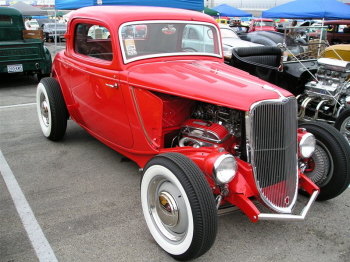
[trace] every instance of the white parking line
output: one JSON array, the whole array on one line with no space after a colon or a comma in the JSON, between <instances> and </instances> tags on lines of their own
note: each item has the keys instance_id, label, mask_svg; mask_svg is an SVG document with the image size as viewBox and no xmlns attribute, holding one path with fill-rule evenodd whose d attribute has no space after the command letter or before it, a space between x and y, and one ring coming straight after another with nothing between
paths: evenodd
<instances>
[{"instance_id":1,"label":"white parking line","mask_svg":"<svg viewBox=\"0 0 350 262\"><path fill-rule=\"evenodd\" d=\"M53 262L58 261L40 226L37 221L22 191L5 158L0 149L0 171L6 184L14 203L20 218L27 233L33 247L39 260L45 262L51 261Z\"/></svg>"},{"instance_id":2,"label":"white parking line","mask_svg":"<svg viewBox=\"0 0 350 262\"><path fill-rule=\"evenodd\" d=\"M26 104L22 104L14 105L4 106L0 106L0 109L7 108L19 107L26 106L36 105L36 103L28 103Z\"/></svg>"}]
</instances>

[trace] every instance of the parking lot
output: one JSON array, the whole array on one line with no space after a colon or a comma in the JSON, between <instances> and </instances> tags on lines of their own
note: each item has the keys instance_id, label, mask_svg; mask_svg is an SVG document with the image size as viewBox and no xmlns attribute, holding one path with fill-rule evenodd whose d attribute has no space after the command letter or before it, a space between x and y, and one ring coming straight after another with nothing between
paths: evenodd
<instances>
[{"instance_id":1,"label":"parking lot","mask_svg":"<svg viewBox=\"0 0 350 262\"><path fill-rule=\"evenodd\" d=\"M0 83L0 252L0 261L175 261L156 244L148 230L142 214L140 198L140 173L137 165L98 141L71 120L69 121L66 135L61 142L51 142L42 135L36 113L35 100L37 82L35 77L7 75L2 75ZM211 250L196 261L299 261L322 261L333 262L350 261L350 189L337 198L329 201L315 203L304 222L285 222L263 221L253 224L243 213L238 212L219 217L219 226L216 240ZM47 43L53 55L64 48L64 43Z\"/></svg>"}]
</instances>

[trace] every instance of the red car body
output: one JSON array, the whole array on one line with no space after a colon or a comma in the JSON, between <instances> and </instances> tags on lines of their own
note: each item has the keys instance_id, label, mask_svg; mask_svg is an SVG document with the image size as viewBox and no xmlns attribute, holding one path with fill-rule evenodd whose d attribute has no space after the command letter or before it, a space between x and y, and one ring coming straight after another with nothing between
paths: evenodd
<instances>
[{"instance_id":1,"label":"red car body","mask_svg":"<svg viewBox=\"0 0 350 262\"><path fill-rule=\"evenodd\" d=\"M44 134L51 140L61 139L65 132L64 122L69 116L92 135L110 147L136 162L144 171L141 186L141 194L146 221L154 238L163 249L177 259L184 260L195 258L205 253L214 242L216 231L216 208L237 206L254 222L261 220L303 220L319 191L318 187L300 171L297 157L301 155L299 144L303 139L313 137L305 129L297 129L296 102L291 93L225 64L218 26L213 18L201 13L178 9L138 7L102 6L83 8L73 12L68 23L66 37L66 49L57 54L53 63L52 78L44 80L38 86L38 112ZM208 32L208 39L190 42L199 49L194 51L181 39L184 30L190 30L191 26L197 26ZM299 215L292 214L300 187L311 195L306 209ZM108 30L111 35L108 39L90 39L85 37L92 24ZM123 39L126 35L124 27L136 25L145 30L132 39ZM271 209L273 213L262 213L254 203L255 198ZM92 50L98 43L100 52L97 56ZM157 47L169 48L165 51L153 51ZM205 243L202 249L194 243ZM51 89L56 89L51 96L56 98L50 99ZM173 173L183 174L175 178ZM232 177L226 181L226 174ZM182 203L178 197L185 199ZM172 48L176 51L168 52Z\"/></svg>"},{"instance_id":2,"label":"red car body","mask_svg":"<svg viewBox=\"0 0 350 262\"><path fill-rule=\"evenodd\" d=\"M277 31L277 28L275 23L274 20L270 19L258 18L260 19L252 19L251 22L250 26L248 30L248 33L256 31Z\"/></svg>"}]
</instances>

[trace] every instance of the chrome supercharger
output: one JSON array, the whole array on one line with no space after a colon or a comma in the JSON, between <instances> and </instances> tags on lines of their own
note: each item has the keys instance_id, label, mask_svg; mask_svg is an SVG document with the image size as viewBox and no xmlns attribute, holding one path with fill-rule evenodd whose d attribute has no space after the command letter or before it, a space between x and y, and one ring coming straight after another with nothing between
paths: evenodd
<instances>
[{"instance_id":1,"label":"chrome supercharger","mask_svg":"<svg viewBox=\"0 0 350 262\"><path fill-rule=\"evenodd\" d=\"M350 62L327 58L321 58L317 60L319 67L317 72L305 86L305 89L303 93L297 96L299 107L299 112L298 116L300 120L309 120L313 121L320 120L324 120L330 123L333 123L343 109L350 108Z\"/></svg>"}]
</instances>

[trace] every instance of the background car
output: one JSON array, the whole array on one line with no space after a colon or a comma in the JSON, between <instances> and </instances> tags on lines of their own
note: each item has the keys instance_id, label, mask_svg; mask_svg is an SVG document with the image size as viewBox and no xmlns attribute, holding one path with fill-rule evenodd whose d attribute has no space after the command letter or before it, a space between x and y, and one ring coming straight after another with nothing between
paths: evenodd
<instances>
[{"instance_id":1,"label":"background car","mask_svg":"<svg viewBox=\"0 0 350 262\"><path fill-rule=\"evenodd\" d=\"M274 21L275 20L270 19L260 18L256 19L252 19L249 27L248 32L263 31L277 31L276 25Z\"/></svg>"},{"instance_id":2,"label":"background car","mask_svg":"<svg viewBox=\"0 0 350 262\"><path fill-rule=\"evenodd\" d=\"M35 20L32 19L32 20L27 21L26 25L26 29L29 30L38 30L40 28L39 23ZM29 27L28 25L27 27L27 23L31 26Z\"/></svg>"},{"instance_id":3,"label":"background car","mask_svg":"<svg viewBox=\"0 0 350 262\"><path fill-rule=\"evenodd\" d=\"M327 33L327 40L330 44L334 45L335 44L345 44L350 43L350 33L347 33L343 31L346 26L350 24L350 20L329 20L324 22L324 25L332 27L332 30L328 30Z\"/></svg>"},{"instance_id":4,"label":"background car","mask_svg":"<svg viewBox=\"0 0 350 262\"><path fill-rule=\"evenodd\" d=\"M57 41L64 39L64 34L65 34L67 30L67 26L66 24L50 23L45 23L42 25L42 29L46 40L48 43L50 40L54 40L55 36Z\"/></svg>"},{"instance_id":5,"label":"background car","mask_svg":"<svg viewBox=\"0 0 350 262\"><path fill-rule=\"evenodd\" d=\"M350 44L340 44L336 45L333 45L326 48L320 55L320 57L330 58L335 59L346 61L350 61Z\"/></svg>"},{"instance_id":6,"label":"background car","mask_svg":"<svg viewBox=\"0 0 350 262\"><path fill-rule=\"evenodd\" d=\"M244 35L241 35L241 39L265 46L274 46L276 47L285 44L288 49L292 54L296 55L304 52L306 50L302 47L301 43L288 35L286 35L283 33L271 31L257 31L249 33L248 33Z\"/></svg>"},{"instance_id":7,"label":"background car","mask_svg":"<svg viewBox=\"0 0 350 262\"><path fill-rule=\"evenodd\" d=\"M230 60L232 56L232 52L233 48L238 47L240 47L262 46L261 44L250 42L252 41L246 41L241 39L231 27L223 25L219 25L220 29L224 52L225 60L228 61Z\"/></svg>"}]
</instances>

